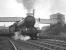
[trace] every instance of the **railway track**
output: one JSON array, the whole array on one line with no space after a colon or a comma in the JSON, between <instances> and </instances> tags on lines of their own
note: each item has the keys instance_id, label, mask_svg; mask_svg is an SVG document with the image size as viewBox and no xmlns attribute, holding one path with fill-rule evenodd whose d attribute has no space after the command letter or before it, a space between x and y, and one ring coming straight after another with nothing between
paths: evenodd
<instances>
[{"instance_id":1,"label":"railway track","mask_svg":"<svg viewBox=\"0 0 66 50\"><path fill-rule=\"evenodd\" d=\"M7 37L0 37L0 50L16 50L14 46L11 42Z\"/></svg>"},{"instance_id":2,"label":"railway track","mask_svg":"<svg viewBox=\"0 0 66 50\"><path fill-rule=\"evenodd\" d=\"M66 42L65 41L55 40L51 39L53 40L49 39L43 39L35 40L23 41L17 40L6 38L1 39L0 37L1 42L0 40L0 44L3 44L4 45L3 42L4 44L5 42L5 46L7 48L9 49L8 50L66 50ZM0 49L3 50L1 47L1 45L0 45ZM8 49L4 49L5 50L7 50ZM3 47L4 47L4 46L3 46Z\"/></svg>"},{"instance_id":3,"label":"railway track","mask_svg":"<svg viewBox=\"0 0 66 50\"><path fill-rule=\"evenodd\" d=\"M51 40L46 40L48 39L44 40L40 41L42 40L31 40L26 42L24 42L33 46L35 46L42 49L43 47L43 49L46 48L44 49L55 50L66 50L66 42L62 41L53 40L55 41Z\"/></svg>"},{"instance_id":4,"label":"railway track","mask_svg":"<svg viewBox=\"0 0 66 50\"><path fill-rule=\"evenodd\" d=\"M57 40L51 40L47 39L45 40L40 40L36 41L36 40L31 41L31 42L42 45L48 47L46 48L50 48L54 50L54 49L57 50L66 50L66 42Z\"/></svg>"},{"instance_id":5,"label":"railway track","mask_svg":"<svg viewBox=\"0 0 66 50\"><path fill-rule=\"evenodd\" d=\"M16 41L12 39L13 44L14 43L18 50L40 50L40 47L39 47L32 43L25 41L27 42L23 41L17 40Z\"/></svg>"},{"instance_id":6,"label":"railway track","mask_svg":"<svg viewBox=\"0 0 66 50\"><path fill-rule=\"evenodd\" d=\"M12 41L16 44L18 44L17 47L20 48L19 46L20 46L23 47L21 46L31 48L31 50L66 50L66 47L62 46L65 45L65 42L58 41L54 40L55 41L47 39L45 40L33 40L25 41L21 41L19 40L18 42L18 39L16 43L16 41ZM26 49L25 49L23 50L28 50ZM60 43L59 44L59 42L60 42ZM61 45L61 43L62 43L62 44Z\"/></svg>"}]
</instances>

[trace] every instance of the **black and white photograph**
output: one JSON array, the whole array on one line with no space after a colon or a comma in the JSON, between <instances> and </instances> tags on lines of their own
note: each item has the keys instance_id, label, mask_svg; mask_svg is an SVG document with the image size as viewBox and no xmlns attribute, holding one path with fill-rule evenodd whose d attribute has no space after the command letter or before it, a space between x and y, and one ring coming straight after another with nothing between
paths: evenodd
<instances>
[{"instance_id":1,"label":"black and white photograph","mask_svg":"<svg viewBox=\"0 0 66 50\"><path fill-rule=\"evenodd\" d=\"M66 50L66 0L0 0L0 50Z\"/></svg>"}]
</instances>

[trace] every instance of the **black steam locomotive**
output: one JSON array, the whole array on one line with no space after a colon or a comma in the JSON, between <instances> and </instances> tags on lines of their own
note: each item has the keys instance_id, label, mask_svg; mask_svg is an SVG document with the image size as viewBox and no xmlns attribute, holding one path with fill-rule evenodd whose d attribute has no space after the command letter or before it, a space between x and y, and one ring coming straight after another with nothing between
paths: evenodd
<instances>
[{"instance_id":1,"label":"black steam locomotive","mask_svg":"<svg viewBox=\"0 0 66 50\"><path fill-rule=\"evenodd\" d=\"M14 24L9 27L9 28L10 35L11 33L13 37L14 33L15 32L20 31L23 36L25 36L26 35L31 37L31 39L37 39L37 36L38 32L37 28L34 27L35 23L35 18L32 16L28 15L22 22L18 21L14 23Z\"/></svg>"}]
</instances>

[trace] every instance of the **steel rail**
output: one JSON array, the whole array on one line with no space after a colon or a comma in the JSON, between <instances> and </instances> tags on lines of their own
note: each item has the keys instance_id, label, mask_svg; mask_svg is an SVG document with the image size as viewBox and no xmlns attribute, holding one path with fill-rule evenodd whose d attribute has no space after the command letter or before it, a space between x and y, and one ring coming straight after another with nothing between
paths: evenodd
<instances>
[{"instance_id":1,"label":"steel rail","mask_svg":"<svg viewBox=\"0 0 66 50\"><path fill-rule=\"evenodd\" d=\"M16 46L14 44L10 39L8 39L10 43L11 43L15 50L18 50Z\"/></svg>"}]
</instances>

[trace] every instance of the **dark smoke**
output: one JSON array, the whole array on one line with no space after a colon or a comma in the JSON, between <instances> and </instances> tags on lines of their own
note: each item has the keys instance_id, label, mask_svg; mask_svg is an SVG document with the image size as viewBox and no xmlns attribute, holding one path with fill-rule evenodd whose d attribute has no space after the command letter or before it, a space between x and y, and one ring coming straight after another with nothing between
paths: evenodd
<instances>
[{"instance_id":1,"label":"dark smoke","mask_svg":"<svg viewBox=\"0 0 66 50\"><path fill-rule=\"evenodd\" d=\"M32 9L33 9L34 4L35 0L23 0L23 4L25 8L29 11Z\"/></svg>"}]
</instances>

